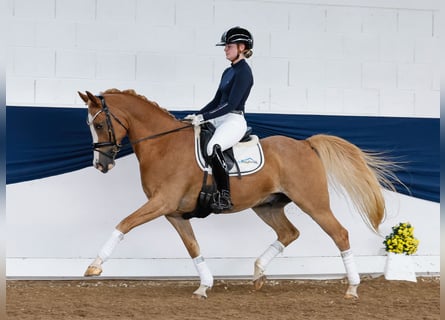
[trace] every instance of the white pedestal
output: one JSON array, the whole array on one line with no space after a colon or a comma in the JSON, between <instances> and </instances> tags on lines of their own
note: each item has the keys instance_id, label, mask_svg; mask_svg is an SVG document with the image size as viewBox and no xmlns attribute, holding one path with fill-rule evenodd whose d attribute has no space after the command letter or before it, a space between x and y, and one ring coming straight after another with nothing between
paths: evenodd
<instances>
[{"instance_id":1,"label":"white pedestal","mask_svg":"<svg viewBox=\"0 0 445 320\"><path fill-rule=\"evenodd\" d=\"M403 280L408 281L417 282L416 276L414 270L414 266L412 258L410 255L399 254L388 252L387 257L384 274L387 280Z\"/></svg>"}]
</instances>

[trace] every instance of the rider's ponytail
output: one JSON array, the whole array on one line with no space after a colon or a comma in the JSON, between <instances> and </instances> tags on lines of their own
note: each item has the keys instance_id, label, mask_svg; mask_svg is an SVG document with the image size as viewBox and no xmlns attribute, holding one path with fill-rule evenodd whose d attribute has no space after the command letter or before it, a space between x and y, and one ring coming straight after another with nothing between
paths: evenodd
<instances>
[{"instance_id":1,"label":"rider's ponytail","mask_svg":"<svg viewBox=\"0 0 445 320\"><path fill-rule=\"evenodd\" d=\"M243 54L245 58L249 58L253 55L253 51L250 49L248 49L244 51Z\"/></svg>"}]
</instances>

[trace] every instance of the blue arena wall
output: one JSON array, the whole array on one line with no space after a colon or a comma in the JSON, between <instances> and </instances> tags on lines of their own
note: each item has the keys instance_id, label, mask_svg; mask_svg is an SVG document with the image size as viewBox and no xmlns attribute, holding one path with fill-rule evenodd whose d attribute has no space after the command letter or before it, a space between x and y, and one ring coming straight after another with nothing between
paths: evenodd
<instances>
[{"instance_id":1,"label":"blue arena wall","mask_svg":"<svg viewBox=\"0 0 445 320\"><path fill-rule=\"evenodd\" d=\"M253 127L253 133L262 138L273 135L283 135L298 139L304 139L318 133L335 135L344 138L364 150L384 153L389 159L401 164L401 168L395 174L408 188L397 186L399 192L415 197L440 203L440 157L439 152L440 130L440 120L435 118L378 117L358 116L336 116L250 113L245 116L249 126ZM6 109L6 124L7 128L6 145L6 176L7 184L22 182L65 173L91 166L92 160L91 134L86 123L87 112L85 108L23 107L9 106ZM132 153L131 146L125 146L117 157L122 157ZM182 118L191 111L171 111L178 118Z\"/></svg>"}]
</instances>

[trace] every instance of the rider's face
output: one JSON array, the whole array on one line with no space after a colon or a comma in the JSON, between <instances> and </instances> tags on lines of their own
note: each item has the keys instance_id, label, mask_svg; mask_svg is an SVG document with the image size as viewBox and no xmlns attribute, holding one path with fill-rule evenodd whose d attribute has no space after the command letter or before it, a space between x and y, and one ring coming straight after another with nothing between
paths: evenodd
<instances>
[{"instance_id":1,"label":"rider's face","mask_svg":"<svg viewBox=\"0 0 445 320\"><path fill-rule=\"evenodd\" d=\"M241 52L243 44L239 44L233 43L231 44L226 44L224 48L224 51L227 59L233 62L239 58L239 53Z\"/></svg>"}]
</instances>

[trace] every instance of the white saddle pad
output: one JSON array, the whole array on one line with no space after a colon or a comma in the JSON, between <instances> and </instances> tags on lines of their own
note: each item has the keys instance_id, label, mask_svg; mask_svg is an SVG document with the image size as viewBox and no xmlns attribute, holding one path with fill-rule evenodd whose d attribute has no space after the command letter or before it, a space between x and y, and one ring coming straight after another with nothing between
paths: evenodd
<instances>
[{"instance_id":1,"label":"white saddle pad","mask_svg":"<svg viewBox=\"0 0 445 320\"><path fill-rule=\"evenodd\" d=\"M245 175L252 174L258 171L263 167L264 163L264 156L263 152L258 136L252 134L249 141L245 142L240 142L233 147L234 156L239 167L241 175ZM200 146L200 127L195 125L195 154L197 162L200 167L204 171L211 172L211 167L206 165ZM235 164L230 171L229 175L233 176L237 176L238 174L237 166Z\"/></svg>"}]
</instances>

